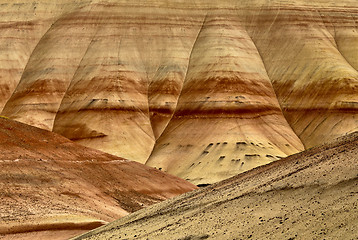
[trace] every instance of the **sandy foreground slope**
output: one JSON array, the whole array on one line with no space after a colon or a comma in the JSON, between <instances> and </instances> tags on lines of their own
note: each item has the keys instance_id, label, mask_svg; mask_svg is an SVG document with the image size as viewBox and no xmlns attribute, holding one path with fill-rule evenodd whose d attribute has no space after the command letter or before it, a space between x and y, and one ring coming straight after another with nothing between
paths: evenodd
<instances>
[{"instance_id":1,"label":"sandy foreground slope","mask_svg":"<svg viewBox=\"0 0 358 240\"><path fill-rule=\"evenodd\" d=\"M0 107L2 114L19 121L59 133L77 143L158 168L197 184L213 183L322 143L357 130L358 48L358 4L356 0L335 1L331 0L295 1L275 0L221 0L213 1L153 0L149 1L129 0L104 0L50 1L0 0Z\"/></svg>"},{"instance_id":2,"label":"sandy foreground slope","mask_svg":"<svg viewBox=\"0 0 358 240\"><path fill-rule=\"evenodd\" d=\"M0 117L0 239L66 239L104 224L147 206L191 190L197 188L188 182L138 163L121 158L76 144L57 134Z\"/></svg>"},{"instance_id":3,"label":"sandy foreground slope","mask_svg":"<svg viewBox=\"0 0 358 240\"><path fill-rule=\"evenodd\" d=\"M180 239L184 240L205 239L358 239L358 132L346 136L330 144L320 146L255 169L218 183L180 196L139 211L74 239Z\"/></svg>"}]
</instances>

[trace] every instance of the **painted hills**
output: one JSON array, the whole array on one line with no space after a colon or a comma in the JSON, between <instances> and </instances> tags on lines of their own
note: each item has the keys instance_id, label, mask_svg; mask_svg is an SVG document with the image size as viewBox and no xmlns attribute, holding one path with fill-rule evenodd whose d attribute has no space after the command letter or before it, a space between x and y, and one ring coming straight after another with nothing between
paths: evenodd
<instances>
[{"instance_id":1,"label":"painted hills","mask_svg":"<svg viewBox=\"0 0 358 240\"><path fill-rule=\"evenodd\" d=\"M234 177L201 189L190 192L139 211L107 225L75 238L75 240L120 239L173 239L188 240L213 239L358 239L358 233L358 131L332 143L317 147L238 175Z\"/></svg>"},{"instance_id":2,"label":"painted hills","mask_svg":"<svg viewBox=\"0 0 358 240\"><path fill-rule=\"evenodd\" d=\"M1 114L21 122L56 132L80 144L152 166L198 184L213 183L239 173L312 147L357 130L358 82L358 5L356 0L332 1L234 0L212 1L201 0L189 1L176 0L130 1L99 0L65 1L24 1L0 0L0 104Z\"/></svg>"},{"instance_id":3,"label":"painted hills","mask_svg":"<svg viewBox=\"0 0 358 240\"><path fill-rule=\"evenodd\" d=\"M252 0L191 0L52 0L0 0L0 115L0 144L0 239L65 239L123 217L117 221L79 237L78 239L138 238L143 239L229 239L236 238L265 239L350 238L357 238L357 138L358 125L358 2L354 0L335 1L331 0ZM192 184L210 186L142 210L139 209L197 188ZM332 143L327 143L340 136L346 136Z\"/></svg>"},{"instance_id":4,"label":"painted hills","mask_svg":"<svg viewBox=\"0 0 358 240\"><path fill-rule=\"evenodd\" d=\"M0 117L0 228L0 239L67 239L124 216L142 208L194 189L197 187L177 177L172 176L141 164L79 145L57 134Z\"/></svg>"}]
</instances>

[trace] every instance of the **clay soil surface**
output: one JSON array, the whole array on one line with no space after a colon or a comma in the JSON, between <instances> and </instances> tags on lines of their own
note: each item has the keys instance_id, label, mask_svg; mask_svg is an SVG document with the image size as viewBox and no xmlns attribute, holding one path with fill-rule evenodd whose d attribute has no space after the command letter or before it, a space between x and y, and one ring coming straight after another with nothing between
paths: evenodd
<instances>
[{"instance_id":1,"label":"clay soil surface","mask_svg":"<svg viewBox=\"0 0 358 240\"><path fill-rule=\"evenodd\" d=\"M161 172L141 164L78 145L57 134L13 121L0 118L0 239L67 239L117 219L142 208L196 188L196 186L176 177Z\"/></svg>"}]
</instances>

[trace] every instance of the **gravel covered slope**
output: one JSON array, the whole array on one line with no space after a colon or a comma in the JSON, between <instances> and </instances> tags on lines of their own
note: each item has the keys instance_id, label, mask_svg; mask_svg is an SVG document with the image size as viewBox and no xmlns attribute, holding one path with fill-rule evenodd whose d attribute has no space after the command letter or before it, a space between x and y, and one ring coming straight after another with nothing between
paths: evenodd
<instances>
[{"instance_id":1,"label":"gravel covered slope","mask_svg":"<svg viewBox=\"0 0 358 240\"><path fill-rule=\"evenodd\" d=\"M142 239L357 239L358 235L358 161L358 134L354 133L332 143L317 147L261 167L255 169L218 183L152 206L83 235L75 239Z\"/></svg>"}]
</instances>

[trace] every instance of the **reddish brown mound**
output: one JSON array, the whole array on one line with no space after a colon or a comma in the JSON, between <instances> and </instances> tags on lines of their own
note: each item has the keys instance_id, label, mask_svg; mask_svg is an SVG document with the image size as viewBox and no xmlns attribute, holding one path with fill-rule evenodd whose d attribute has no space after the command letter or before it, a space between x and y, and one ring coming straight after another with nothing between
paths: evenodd
<instances>
[{"instance_id":1,"label":"reddish brown mound","mask_svg":"<svg viewBox=\"0 0 358 240\"><path fill-rule=\"evenodd\" d=\"M149 205L191 190L196 189L194 185L178 178L140 164L76 144L59 135L40 129L6 119L0 117L0 196L1 200L0 213L0 237L11 238L26 238L47 239L55 236L54 232L59 231L56 238L63 239L96 227Z\"/></svg>"},{"instance_id":2,"label":"reddish brown mound","mask_svg":"<svg viewBox=\"0 0 358 240\"><path fill-rule=\"evenodd\" d=\"M332 143L309 150L252 170L216 184L175 198L144 209L75 239L130 239L179 239L183 240L208 239L357 239L358 233L358 132Z\"/></svg>"}]
</instances>

